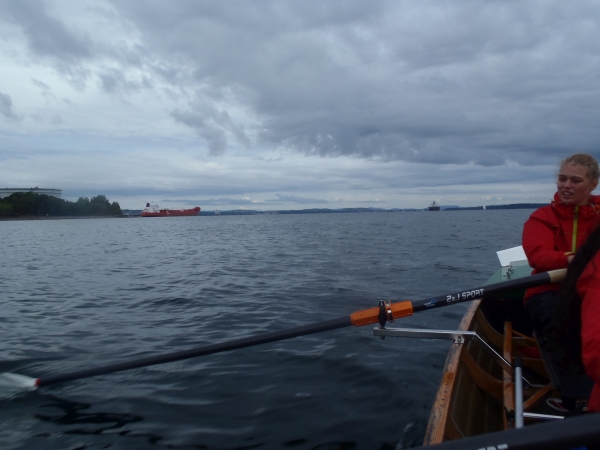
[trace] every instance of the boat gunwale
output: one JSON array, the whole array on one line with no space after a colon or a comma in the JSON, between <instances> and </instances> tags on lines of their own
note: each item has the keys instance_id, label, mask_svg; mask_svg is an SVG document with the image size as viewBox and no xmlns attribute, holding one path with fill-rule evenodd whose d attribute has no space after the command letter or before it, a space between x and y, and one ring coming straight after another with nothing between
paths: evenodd
<instances>
[{"instance_id":1,"label":"boat gunwale","mask_svg":"<svg viewBox=\"0 0 600 450\"><path fill-rule=\"evenodd\" d=\"M433 404L431 410L427 427L424 438L423 445L431 445L440 443L444 441L450 412L450 407L461 360L462 344L452 343L444 365L442 379ZM473 323L476 319L476 313L482 300L474 300L465 313L459 325L458 330L463 331L468 331L473 327Z\"/></svg>"}]
</instances>

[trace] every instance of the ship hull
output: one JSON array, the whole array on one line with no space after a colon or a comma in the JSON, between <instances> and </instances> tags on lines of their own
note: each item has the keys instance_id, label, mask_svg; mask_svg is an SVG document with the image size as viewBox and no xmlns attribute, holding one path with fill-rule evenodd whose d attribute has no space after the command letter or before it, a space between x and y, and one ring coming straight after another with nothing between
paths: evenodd
<instances>
[{"instance_id":1,"label":"ship hull","mask_svg":"<svg viewBox=\"0 0 600 450\"><path fill-rule=\"evenodd\" d=\"M190 216L198 216L200 212L201 208L200 207L196 207L191 209L179 210L163 209L156 211L144 211L139 215L142 217L167 217Z\"/></svg>"}]
</instances>

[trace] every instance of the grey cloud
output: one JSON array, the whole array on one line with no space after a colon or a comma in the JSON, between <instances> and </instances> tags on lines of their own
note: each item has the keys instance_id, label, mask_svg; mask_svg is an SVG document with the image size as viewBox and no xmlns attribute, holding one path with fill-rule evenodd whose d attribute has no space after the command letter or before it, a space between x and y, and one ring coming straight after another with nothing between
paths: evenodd
<instances>
[{"instance_id":1,"label":"grey cloud","mask_svg":"<svg viewBox=\"0 0 600 450\"><path fill-rule=\"evenodd\" d=\"M357 201L356 202L356 203L361 204L371 204L388 203L384 200L382 200L377 199L373 200Z\"/></svg>"},{"instance_id":2,"label":"grey cloud","mask_svg":"<svg viewBox=\"0 0 600 450\"><path fill-rule=\"evenodd\" d=\"M46 9L44 0L14 0L4 2L0 5L0 9L15 22L20 25L27 38L29 46L33 53L41 57L54 56L62 59L73 60L90 57L92 53L91 40L89 36L82 32L69 29L58 19L49 15Z\"/></svg>"},{"instance_id":3,"label":"grey cloud","mask_svg":"<svg viewBox=\"0 0 600 450\"><path fill-rule=\"evenodd\" d=\"M88 7L88 12L93 12L96 24L109 24L115 31L115 41L108 42L97 36L92 36L79 26L69 26L65 18L49 13L48 2L41 0L11 0L0 3L0 21L4 19L18 26L25 37L32 64L48 64L59 72L70 83L78 89L84 90L89 79L96 77L104 90L109 93L132 91L153 88L151 76L131 76L130 69L143 69L150 73L145 64L153 59L139 46L129 43L127 39L119 39L117 30L121 32L128 28L128 24L110 11L97 7ZM34 83L43 90L48 86L34 78ZM105 67L105 61L109 61L111 67Z\"/></svg>"},{"instance_id":4,"label":"grey cloud","mask_svg":"<svg viewBox=\"0 0 600 450\"><path fill-rule=\"evenodd\" d=\"M232 132L237 140L247 146L250 146L250 140L246 135L242 127L234 123L226 111L218 111L214 108L208 105L204 105L193 111L187 111L175 110L171 112L171 117L176 121L195 129L198 134L204 138L207 142L211 155L216 156L221 155L225 152L227 145L227 141L226 130Z\"/></svg>"},{"instance_id":5,"label":"grey cloud","mask_svg":"<svg viewBox=\"0 0 600 450\"><path fill-rule=\"evenodd\" d=\"M225 132L214 124L210 122L210 117L206 118L202 115L187 111L175 110L171 112L171 117L176 121L195 129L199 135L203 137L206 141L211 155L216 156L222 155L225 152L227 143Z\"/></svg>"},{"instance_id":6,"label":"grey cloud","mask_svg":"<svg viewBox=\"0 0 600 450\"><path fill-rule=\"evenodd\" d=\"M232 198L216 198L218 199L210 198L212 199L194 200L185 199L171 200L163 200L163 202L168 203L175 203L189 205L220 206L225 205L242 206L246 206L250 205L259 206L260 203L248 199Z\"/></svg>"},{"instance_id":7,"label":"grey cloud","mask_svg":"<svg viewBox=\"0 0 600 450\"><path fill-rule=\"evenodd\" d=\"M142 89L151 89L153 86L153 82L149 77L145 76L140 79L134 79L127 77L127 73L122 70L120 70L113 68L107 68L97 73L100 81L100 84L104 91L111 93L122 91L138 91Z\"/></svg>"},{"instance_id":8,"label":"grey cloud","mask_svg":"<svg viewBox=\"0 0 600 450\"><path fill-rule=\"evenodd\" d=\"M50 86L49 86L41 81L34 78L35 79L32 79L33 84L34 84L41 89L43 90L41 91L51 91Z\"/></svg>"},{"instance_id":9,"label":"grey cloud","mask_svg":"<svg viewBox=\"0 0 600 450\"><path fill-rule=\"evenodd\" d=\"M76 89L83 90L89 78L93 75L92 71L85 67L85 62L90 61L94 58L96 50L89 35L83 31L67 27L60 19L49 15L44 0L9 0L0 3L0 20L7 20L20 27L25 37L30 53L31 64L41 64L48 63L56 70Z\"/></svg>"},{"instance_id":10,"label":"grey cloud","mask_svg":"<svg viewBox=\"0 0 600 450\"><path fill-rule=\"evenodd\" d=\"M40 89L41 93L42 96L53 101L58 101L55 95L54 95L50 86L43 82L34 78L31 80L34 85Z\"/></svg>"},{"instance_id":11,"label":"grey cloud","mask_svg":"<svg viewBox=\"0 0 600 450\"><path fill-rule=\"evenodd\" d=\"M13 120L19 119L18 118L12 109L12 100L10 96L6 94L0 93L0 114L6 118L6 119Z\"/></svg>"},{"instance_id":12,"label":"grey cloud","mask_svg":"<svg viewBox=\"0 0 600 450\"><path fill-rule=\"evenodd\" d=\"M346 155L437 164L473 162L484 165L499 165L511 160L526 164L552 159L576 146L582 151L595 151L600 132L594 124L600 119L600 112L593 106L600 102L599 61L594 43L600 40L599 24L588 19L600 15L600 5L584 1L566 8L561 1L524 3L467 0L449 3L429 1L387 2L320 2L284 3L272 1L226 4L207 2L117 2L113 4L142 32L144 48L153 48L153 56L161 61L160 77L179 82L184 78L203 89L196 90L199 99L219 99L228 94L254 114L258 122L258 142L303 153L324 156ZM172 112L173 118L197 130L209 143L212 154L222 154L227 144L225 135L194 110ZM185 65L186 71L175 70Z\"/></svg>"},{"instance_id":13,"label":"grey cloud","mask_svg":"<svg viewBox=\"0 0 600 450\"><path fill-rule=\"evenodd\" d=\"M189 106L172 109L167 113L175 121L195 130L206 142L212 156L222 155L234 139L246 147L265 146L325 157L349 155L367 159L398 160L443 165L470 162L485 166L503 165L510 161L525 165L545 164L572 151L584 151L599 155L600 86L598 48L600 24L592 18L600 16L600 3L583 1L566 5L561 1L508 2L483 0L440 2L434 0L325 2L321 1L287 2L272 0L246 2L114 0L106 17L117 29L130 31L136 43L107 43L50 15L42 1L27 0L0 2L0 10L24 31L32 55L51 59L80 88L94 75L106 93L115 94L144 89L160 89L174 98L186 98ZM251 125L233 119L233 107L246 112Z\"/></svg>"},{"instance_id":14,"label":"grey cloud","mask_svg":"<svg viewBox=\"0 0 600 450\"><path fill-rule=\"evenodd\" d=\"M189 205L194 205L217 206L228 205L247 206L252 205L257 207L263 205L303 204L329 204L327 200L316 198L311 198L289 194L275 194L278 199L269 199L262 201L258 201L247 198L237 198L225 197L205 199L186 199L164 200L165 203L170 202Z\"/></svg>"}]
</instances>

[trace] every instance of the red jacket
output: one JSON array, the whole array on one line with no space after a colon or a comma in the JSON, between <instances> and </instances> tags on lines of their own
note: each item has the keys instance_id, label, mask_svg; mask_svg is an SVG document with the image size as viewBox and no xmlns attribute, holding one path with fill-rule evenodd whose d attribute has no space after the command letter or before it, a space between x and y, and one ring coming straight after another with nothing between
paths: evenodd
<instances>
[{"instance_id":1,"label":"red jacket","mask_svg":"<svg viewBox=\"0 0 600 450\"><path fill-rule=\"evenodd\" d=\"M524 224L522 241L524 250L530 266L534 269L532 274L568 267L568 256L576 251L587 238L596 225L600 215L600 196L590 196L590 205L577 207L564 205L560 200L559 193L555 193L554 200L551 204L537 209ZM525 295L525 301L533 295L550 290L559 290L559 284L541 286L528 289Z\"/></svg>"},{"instance_id":2,"label":"red jacket","mask_svg":"<svg viewBox=\"0 0 600 450\"><path fill-rule=\"evenodd\" d=\"M582 300L581 311L581 316L582 327L581 331L582 347L582 359L587 373L595 382L588 405L589 412L596 412L600 411L600 270L600 253L597 253L587 266L578 281L577 287L577 291Z\"/></svg>"}]
</instances>

